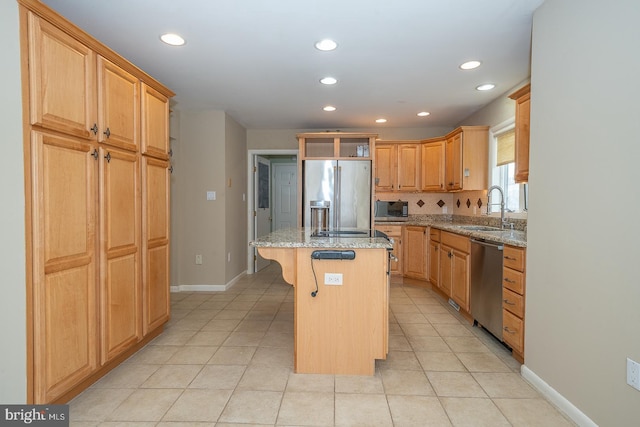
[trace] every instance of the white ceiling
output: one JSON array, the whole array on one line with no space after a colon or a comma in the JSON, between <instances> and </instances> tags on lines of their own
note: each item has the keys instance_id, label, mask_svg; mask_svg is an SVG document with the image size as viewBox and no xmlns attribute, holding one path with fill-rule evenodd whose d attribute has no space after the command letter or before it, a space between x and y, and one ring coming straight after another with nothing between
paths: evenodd
<instances>
[{"instance_id":1,"label":"white ceiling","mask_svg":"<svg viewBox=\"0 0 640 427\"><path fill-rule=\"evenodd\" d=\"M176 92L176 109L222 109L248 129L341 129L346 128L454 126L475 111L500 96L529 76L532 13L544 0L107 0L41 0L51 7ZM185 47L171 47L159 41L159 35L175 31L187 40ZM324 37L338 41L338 50L321 53L313 44ZM484 63L476 70L462 71L457 66L470 59L479 59ZM490 92L477 92L474 87L485 82L494 82L498 86ZM320 85L319 79L328 75L338 78L335 86ZM322 107L329 104L336 106L336 112L323 112ZM373 123L379 116L389 119L383 126ZM425 118L416 117L417 113L426 110L432 114Z\"/></svg>"}]
</instances>

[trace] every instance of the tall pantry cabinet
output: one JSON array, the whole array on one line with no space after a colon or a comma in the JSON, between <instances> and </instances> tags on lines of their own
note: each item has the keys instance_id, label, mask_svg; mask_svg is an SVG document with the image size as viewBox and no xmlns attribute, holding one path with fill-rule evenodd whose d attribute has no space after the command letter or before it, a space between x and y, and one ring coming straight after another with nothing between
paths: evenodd
<instances>
[{"instance_id":1,"label":"tall pantry cabinet","mask_svg":"<svg viewBox=\"0 0 640 427\"><path fill-rule=\"evenodd\" d=\"M169 318L169 219L168 100L174 93L36 0L19 0L20 6L25 142L27 257L28 403L59 403L68 401L162 331L162 327Z\"/></svg>"}]
</instances>

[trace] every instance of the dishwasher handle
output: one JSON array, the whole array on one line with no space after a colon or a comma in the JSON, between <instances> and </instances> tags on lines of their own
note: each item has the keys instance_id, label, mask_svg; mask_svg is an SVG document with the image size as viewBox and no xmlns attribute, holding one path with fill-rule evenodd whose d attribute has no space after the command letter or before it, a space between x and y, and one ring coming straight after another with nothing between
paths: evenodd
<instances>
[{"instance_id":1,"label":"dishwasher handle","mask_svg":"<svg viewBox=\"0 0 640 427\"><path fill-rule=\"evenodd\" d=\"M470 238L471 243L494 248L500 251L504 249L504 245L500 243L494 242L489 242L481 240L477 240L472 238L471 240Z\"/></svg>"}]
</instances>

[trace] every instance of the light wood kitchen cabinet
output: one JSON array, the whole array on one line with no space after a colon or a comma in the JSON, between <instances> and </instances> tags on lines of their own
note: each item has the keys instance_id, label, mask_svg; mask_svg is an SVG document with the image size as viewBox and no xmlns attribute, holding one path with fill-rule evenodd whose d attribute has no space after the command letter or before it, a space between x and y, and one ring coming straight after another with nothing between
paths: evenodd
<instances>
[{"instance_id":1,"label":"light wood kitchen cabinet","mask_svg":"<svg viewBox=\"0 0 640 427\"><path fill-rule=\"evenodd\" d=\"M469 312L470 267L470 242L469 237L442 231L441 236L440 265L440 280L441 284L440 289L461 307L464 311Z\"/></svg>"},{"instance_id":2,"label":"light wood kitchen cabinet","mask_svg":"<svg viewBox=\"0 0 640 427\"><path fill-rule=\"evenodd\" d=\"M379 142L376 147L375 187L377 192L415 192L420 190L421 157L420 152L421 145L415 141L405 143L400 141L394 142Z\"/></svg>"},{"instance_id":3,"label":"light wood kitchen cabinet","mask_svg":"<svg viewBox=\"0 0 640 427\"><path fill-rule=\"evenodd\" d=\"M142 153L146 155L166 160L170 158L169 133L169 98L156 90L143 83L142 88L141 116L142 124L141 129Z\"/></svg>"},{"instance_id":4,"label":"light wood kitchen cabinet","mask_svg":"<svg viewBox=\"0 0 640 427\"><path fill-rule=\"evenodd\" d=\"M440 287L440 265L439 261L440 249L441 244L440 243L441 238L440 235L440 230L430 227L429 228L429 255L428 274L429 282L436 287Z\"/></svg>"},{"instance_id":5,"label":"light wood kitchen cabinet","mask_svg":"<svg viewBox=\"0 0 640 427\"><path fill-rule=\"evenodd\" d=\"M445 191L445 146L446 142L443 138L427 142L423 141L421 148L422 163L421 186L422 191Z\"/></svg>"},{"instance_id":6,"label":"light wood kitchen cabinet","mask_svg":"<svg viewBox=\"0 0 640 427\"><path fill-rule=\"evenodd\" d=\"M530 134L530 83L508 96L516 101L515 126L515 182L527 182L529 173L529 156Z\"/></svg>"},{"instance_id":7,"label":"light wood kitchen cabinet","mask_svg":"<svg viewBox=\"0 0 640 427\"><path fill-rule=\"evenodd\" d=\"M37 368L33 380L36 402L48 402L54 400L98 368L98 313L96 289L96 276L98 259L96 247L96 210L98 161L92 156L94 147L78 139L33 130L31 137L31 182L32 186L31 217L32 254L27 257L31 260L33 285L30 292L32 297L33 363Z\"/></svg>"},{"instance_id":8,"label":"light wood kitchen cabinet","mask_svg":"<svg viewBox=\"0 0 640 427\"><path fill-rule=\"evenodd\" d=\"M409 225L404 227L404 271L404 276L417 279L427 280L427 258L428 244L427 227L421 226L415 226Z\"/></svg>"},{"instance_id":9,"label":"light wood kitchen cabinet","mask_svg":"<svg viewBox=\"0 0 640 427\"><path fill-rule=\"evenodd\" d=\"M396 275L403 274L403 249L402 238L403 240L402 226L398 225L387 225L384 224L380 225L376 225L375 229L384 233L393 240L393 246L392 253L398 261L392 260L390 266L390 273Z\"/></svg>"},{"instance_id":10,"label":"light wood kitchen cabinet","mask_svg":"<svg viewBox=\"0 0 640 427\"><path fill-rule=\"evenodd\" d=\"M145 335L168 321L170 312L169 287L169 245L170 179L169 162L143 156L142 192L143 196L143 261L142 276L143 282L144 314L143 331Z\"/></svg>"},{"instance_id":11,"label":"light wood kitchen cabinet","mask_svg":"<svg viewBox=\"0 0 640 427\"><path fill-rule=\"evenodd\" d=\"M28 17L28 47L30 68L29 73L29 106L30 124L76 136L89 139L95 138L97 130L96 111L96 93L95 89L96 69L95 53L88 47L50 23L29 12Z\"/></svg>"},{"instance_id":12,"label":"light wood kitchen cabinet","mask_svg":"<svg viewBox=\"0 0 640 427\"><path fill-rule=\"evenodd\" d=\"M132 151L137 151L139 146L140 83L137 78L104 58L98 55L97 62L98 82L97 86L98 96L98 141L108 145Z\"/></svg>"},{"instance_id":13,"label":"light wood kitchen cabinet","mask_svg":"<svg viewBox=\"0 0 640 427\"><path fill-rule=\"evenodd\" d=\"M134 153L101 147L100 154L100 238L101 247L100 256L100 283L102 358L102 363L108 362L139 341L142 335L142 311L140 281L141 250L140 239L140 172L139 157Z\"/></svg>"},{"instance_id":14,"label":"light wood kitchen cabinet","mask_svg":"<svg viewBox=\"0 0 640 427\"><path fill-rule=\"evenodd\" d=\"M488 182L488 126L464 126L456 129L446 136L445 155L445 186L447 191L474 190L486 190Z\"/></svg>"},{"instance_id":15,"label":"light wood kitchen cabinet","mask_svg":"<svg viewBox=\"0 0 640 427\"><path fill-rule=\"evenodd\" d=\"M140 80L169 100L172 92L37 0L19 0L22 48L26 55L23 64L23 91L27 100L25 119L26 205L27 253L27 403L65 403L160 333L168 317L168 230L168 169L143 175L143 157L140 152ZM163 226L143 226L143 193L147 195L148 224L167 223ZM167 131L168 123L160 118L152 124ZM158 248L162 256L144 254ZM145 312L153 320L145 322Z\"/></svg>"},{"instance_id":16,"label":"light wood kitchen cabinet","mask_svg":"<svg viewBox=\"0 0 640 427\"><path fill-rule=\"evenodd\" d=\"M320 133L305 133L297 134L299 145L299 159L304 160L321 159L325 160L336 159L348 159L355 160L360 159L364 160L371 159L375 149L377 134L359 133L327 132Z\"/></svg>"},{"instance_id":17,"label":"light wood kitchen cabinet","mask_svg":"<svg viewBox=\"0 0 640 427\"><path fill-rule=\"evenodd\" d=\"M502 337L504 342L511 347L513 356L522 363L524 362L524 336L525 314L525 295L526 249L509 245L505 245L503 255L503 332Z\"/></svg>"}]
</instances>

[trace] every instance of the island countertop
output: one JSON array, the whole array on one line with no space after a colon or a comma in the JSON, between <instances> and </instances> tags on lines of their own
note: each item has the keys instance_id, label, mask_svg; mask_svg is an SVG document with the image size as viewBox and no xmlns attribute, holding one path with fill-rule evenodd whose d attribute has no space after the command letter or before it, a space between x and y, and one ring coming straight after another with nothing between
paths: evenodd
<instances>
[{"instance_id":1,"label":"island countertop","mask_svg":"<svg viewBox=\"0 0 640 427\"><path fill-rule=\"evenodd\" d=\"M277 230L267 235L259 237L255 240L250 242L250 246L261 248L329 248L358 249L374 249L378 248L387 249L391 249L393 246L389 240L383 237L318 237L312 236L312 228L287 228L285 229Z\"/></svg>"}]
</instances>

